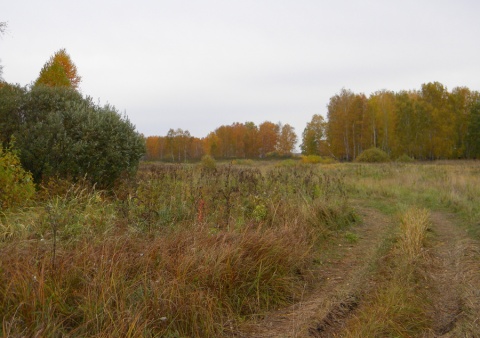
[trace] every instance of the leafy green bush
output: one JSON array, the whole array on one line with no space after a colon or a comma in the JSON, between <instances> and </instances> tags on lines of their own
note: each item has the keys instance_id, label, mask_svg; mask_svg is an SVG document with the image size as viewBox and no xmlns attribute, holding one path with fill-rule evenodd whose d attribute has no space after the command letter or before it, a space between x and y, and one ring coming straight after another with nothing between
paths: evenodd
<instances>
[{"instance_id":1,"label":"leafy green bush","mask_svg":"<svg viewBox=\"0 0 480 338\"><path fill-rule=\"evenodd\" d=\"M36 86L24 95L19 110L22 122L17 129L16 136L21 154L21 161L25 168L32 172L34 180L38 182L53 176L61 178L67 178L76 181L84 178L102 188L108 188L113 186L114 182L123 175L133 175L136 171L140 159L145 151L144 138L136 132L135 128L127 118L119 114L114 107L108 105L101 107L93 103L90 98L84 98L76 91L69 88Z\"/></svg>"},{"instance_id":2,"label":"leafy green bush","mask_svg":"<svg viewBox=\"0 0 480 338\"><path fill-rule=\"evenodd\" d=\"M302 163L316 164L321 162L321 157L317 155L308 155L306 156L302 156Z\"/></svg>"},{"instance_id":3,"label":"leafy green bush","mask_svg":"<svg viewBox=\"0 0 480 338\"><path fill-rule=\"evenodd\" d=\"M19 112L19 103L27 90L19 86L0 82L0 145L7 147L10 142L12 135L17 131L21 121L21 116Z\"/></svg>"},{"instance_id":4,"label":"leafy green bush","mask_svg":"<svg viewBox=\"0 0 480 338\"><path fill-rule=\"evenodd\" d=\"M405 154L401 155L401 156L397 158L396 162L407 163L415 162L415 160L409 156Z\"/></svg>"},{"instance_id":5,"label":"leafy green bush","mask_svg":"<svg viewBox=\"0 0 480 338\"><path fill-rule=\"evenodd\" d=\"M389 155L387 153L380 149L376 148L371 148L362 152L355 160L357 162L377 163L388 162L390 161Z\"/></svg>"},{"instance_id":6,"label":"leafy green bush","mask_svg":"<svg viewBox=\"0 0 480 338\"><path fill-rule=\"evenodd\" d=\"M265 155L265 159L273 160L274 159L288 159L293 157L293 154L289 153L281 153L277 151L271 151L273 152L269 152Z\"/></svg>"},{"instance_id":7,"label":"leafy green bush","mask_svg":"<svg viewBox=\"0 0 480 338\"><path fill-rule=\"evenodd\" d=\"M23 204L32 197L35 191L35 188L31 174L23 169L20 163L20 161L16 153L10 149L4 149L0 144L0 210L3 209L19 206Z\"/></svg>"},{"instance_id":8,"label":"leafy green bush","mask_svg":"<svg viewBox=\"0 0 480 338\"><path fill-rule=\"evenodd\" d=\"M215 169L216 167L216 162L215 160L212 156L208 155L204 155L201 159L201 166L206 169Z\"/></svg>"}]
</instances>

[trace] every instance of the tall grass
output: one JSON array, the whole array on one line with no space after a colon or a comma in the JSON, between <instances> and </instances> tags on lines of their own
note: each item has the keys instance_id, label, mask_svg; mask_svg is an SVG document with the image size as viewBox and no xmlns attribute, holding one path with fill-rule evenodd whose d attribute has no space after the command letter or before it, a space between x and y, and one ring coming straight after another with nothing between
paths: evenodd
<instances>
[{"instance_id":1,"label":"tall grass","mask_svg":"<svg viewBox=\"0 0 480 338\"><path fill-rule=\"evenodd\" d=\"M414 207L410 208L401 215L400 226L401 233L399 243L399 247L402 256L406 258L410 262L414 262L421 255L429 223L430 212L426 209L421 209Z\"/></svg>"},{"instance_id":2,"label":"tall grass","mask_svg":"<svg viewBox=\"0 0 480 338\"><path fill-rule=\"evenodd\" d=\"M237 322L293 302L299 298L310 280L315 255L323 238L354 220L354 215L349 206L341 176L324 173L315 168L272 168L262 172L255 168L219 165L215 168L184 166L145 166L135 181L126 182L111 195L83 185L55 185L59 193L44 192L35 208L4 215L1 220L4 231L0 244L0 315L3 319L0 333L5 336L82 336L105 337L119 336L206 337L219 336L234 329ZM11 222L19 220L26 226L14 227Z\"/></svg>"}]
</instances>

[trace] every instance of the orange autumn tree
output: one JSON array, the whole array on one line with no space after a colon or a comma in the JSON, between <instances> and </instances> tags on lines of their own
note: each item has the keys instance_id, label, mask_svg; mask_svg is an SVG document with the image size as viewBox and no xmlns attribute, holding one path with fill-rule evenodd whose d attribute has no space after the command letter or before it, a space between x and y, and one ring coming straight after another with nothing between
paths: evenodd
<instances>
[{"instance_id":1,"label":"orange autumn tree","mask_svg":"<svg viewBox=\"0 0 480 338\"><path fill-rule=\"evenodd\" d=\"M353 107L355 106L355 101L356 95L351 91L343 88L340 93L330 98L327 115L328 123L326 129L326 136L331 152L338 158L349 161L354 159L354 131L357 124L356 118Z\"/></svg>"},{"instance_id":2,"label":"orange autumn tree","mask_svg":"<svg viewBox=\"0 0 480 338\"><path fill-rule=\"evenodd\" d=\"M294 152L295 148L298 138L293 127L289 124L284 124L286 125L279 126L279 132L277 144L276 148L279 155L282 156L290 156Z\"/></svg>"},{"instance_id":3,"label":"orange autumn tree","mask_svg":"<svg viewBox=\"0 0 480 338\"><path fill-rule=\"evenodd\" d=\"M156 136L150 136L146 138L146 159L149 160L163 160L163 157L165 149L165 139L164 137Z\"/></svg>"},{"instance_id":4,"label":"orange autumn tree","mask_svg":"<svg viewBox=\"0 0 480 338\"><path fill-rule=\"evenodd\" d=\"M395 93L391 91L383 90L372 93L367 100L367 117L369 122L367 125L367 137L369 138L367 147L373 147L381 149L389 154L391 153L394 147L395 137Z\"/></svg>"},{"instance_id":5,"label":"orange autumn tree","mask_svg":"<svg viewBox=\"0 0 480 338\"><path fill-rule=\"evenodd\" d=\"M82 78L78 75L76 66L72 61L65 49L61 49L55 53L43 67L37 79L34 84L34 86L43 85L54 87L68 87L77 90Z\"/></svg>"},{"instance_id":6,"label":"orange autumn tree","mask_svg":"<svg viewBox=\"0 0 480 338\"><path fill-rule=\"evenodd\" d=\"M274 152L276 149L280 132L280 125L267 121L266 121L259 125L258 137L260 149L259 147L260 158L264 158L268 154Z\"/></svg>"},{"instance_id":7,"label":"orange autumn tree","mask_svg":"<svg viewBox=\"0 0 480 338\"><path fill-rule=\"evenodd\" d=\"M255 123L250 121L244 123L245 127L244 141L245 149L245 156L248 158L257 158L259 153L258 138L258 128L255 124Z\"/></svg>"}]
</instances>

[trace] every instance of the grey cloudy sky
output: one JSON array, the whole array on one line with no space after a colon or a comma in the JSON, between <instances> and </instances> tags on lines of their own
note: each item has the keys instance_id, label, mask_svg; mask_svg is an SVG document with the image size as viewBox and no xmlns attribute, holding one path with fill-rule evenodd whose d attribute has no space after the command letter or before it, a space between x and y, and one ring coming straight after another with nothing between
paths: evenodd
<instances>
[{"instance_id":1,"label":"grey cloudy sky","mask_svg":"<svg viewBox=\"0 0 480 338\"><path fill-rule=\"evenodd\" d=\"M258 124L266 120L292 124L299 135L314 113L325 115L329 98L344 88L368 95L380 89L399 90L419 89L422 83L439 81L450 90L457 86L465 86L480 91L480 0L429 1L415 0L398 1L296 0L179 0L93 1L15 0L2 3L0 14L0 22L8 22L8 33L0 39L0 57L5 81L27 85L32 83L47 60L59 49L66 48L82 77L81 92L103 103L111 103L127 115L141 133L147 135L165 135L170 127L186 129L194 136L203 137L221 125L249 121Z\"/></svg>"}]
</instances>

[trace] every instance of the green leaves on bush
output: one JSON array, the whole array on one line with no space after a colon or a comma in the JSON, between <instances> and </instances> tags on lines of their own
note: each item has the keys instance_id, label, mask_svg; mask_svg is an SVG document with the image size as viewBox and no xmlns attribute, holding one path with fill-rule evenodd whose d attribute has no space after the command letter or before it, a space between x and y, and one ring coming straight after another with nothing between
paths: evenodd
<instances>
[{"instance_id":1,"label":"green leaves on bush","mask_svg":"<svg viewBox=\"0 0 480 338\"><path fill-rule=\"evenodd\" d=\"M208 155L204 155L201 159L201 166L206 169L212 169L212 170L216 168L216 163L215 159L212 156Z\"/></svg>"},{"instance_id":2,"label":"green leaves on bush","mask_svg":"<svg viewBox=\"0 0 480 338\"><path fill-rule=\"evenodd\" d=\"M25 89L19 86L0 82L0 145L6 147L10 144L11 137L18 129L21 122L21 115L19 111L20 107L20 103L26 91Z\"/></svg>"},{"instance_id":3,"label":"green leaves on bush","mask_svg":"<svg viewBox=\"0 0 480 338\"><path fill-rule=\"evenodd\" d=\"M143 137L136 132L135 128L125 116L121 116L114 107L108 105L101 107L93 103L91 98L83 98L81 94L71 88L59 87L36 86L17 97L15 104L11 104L1 111L0 121L7 115L11 116L0 132L13 134L16 138L23 166L32 173L34 180L38 182L52 176L71 179L75 181L84 178L102 188L110 188L120 176L134 174L145 149ZM5 88L0 88L0 98L5 95Z\"/></svg>"},{"instance_id":4,"label":"green leaves on bush","mask_svg":"<svg viewBox=\"0 0 480 338\"><path fill-rule=\"evenodd\" d=\"M357 162L377 163L388 162L390 161L389 155L387 153L380 149L376 148L371 148L362 152L355 160Z\"/></svg>"},{"instance_id":5,"label":"green leaves on bush","mask_svg":"<svg viewBox=\"0 0 480 338\"><path fill-rule=\"evenodd\" d=\"M415 159L414 159L406 154L405 154L401 155L401 156L397 158L396 162L405 163L410 163L415 162Z\"/></svg>"},{"instance_id":6,"label":"green leaves on bush","mask_svg":"<svg viewBox=\"0 0 480 338\"><path fill-rule=\"evenodd\" d=\"M330 157L327 157L315 155L302 155L302 163L313 164L329 164L336 163L336 160Z\"/></svg>"},{"instance_id":7,"label":"green leaves on bush","mask_svg":"<svg viewBox=\"0 0 480 338\"><path fill-rule=\"evenodd\" d=\"M20 161L16 153L10 149L4 149L0 144L0 210L18 206L23 204L32 197L35 191L35 188L31 174L23 169L20 163Z\"/></svg>"}]
</instances>

